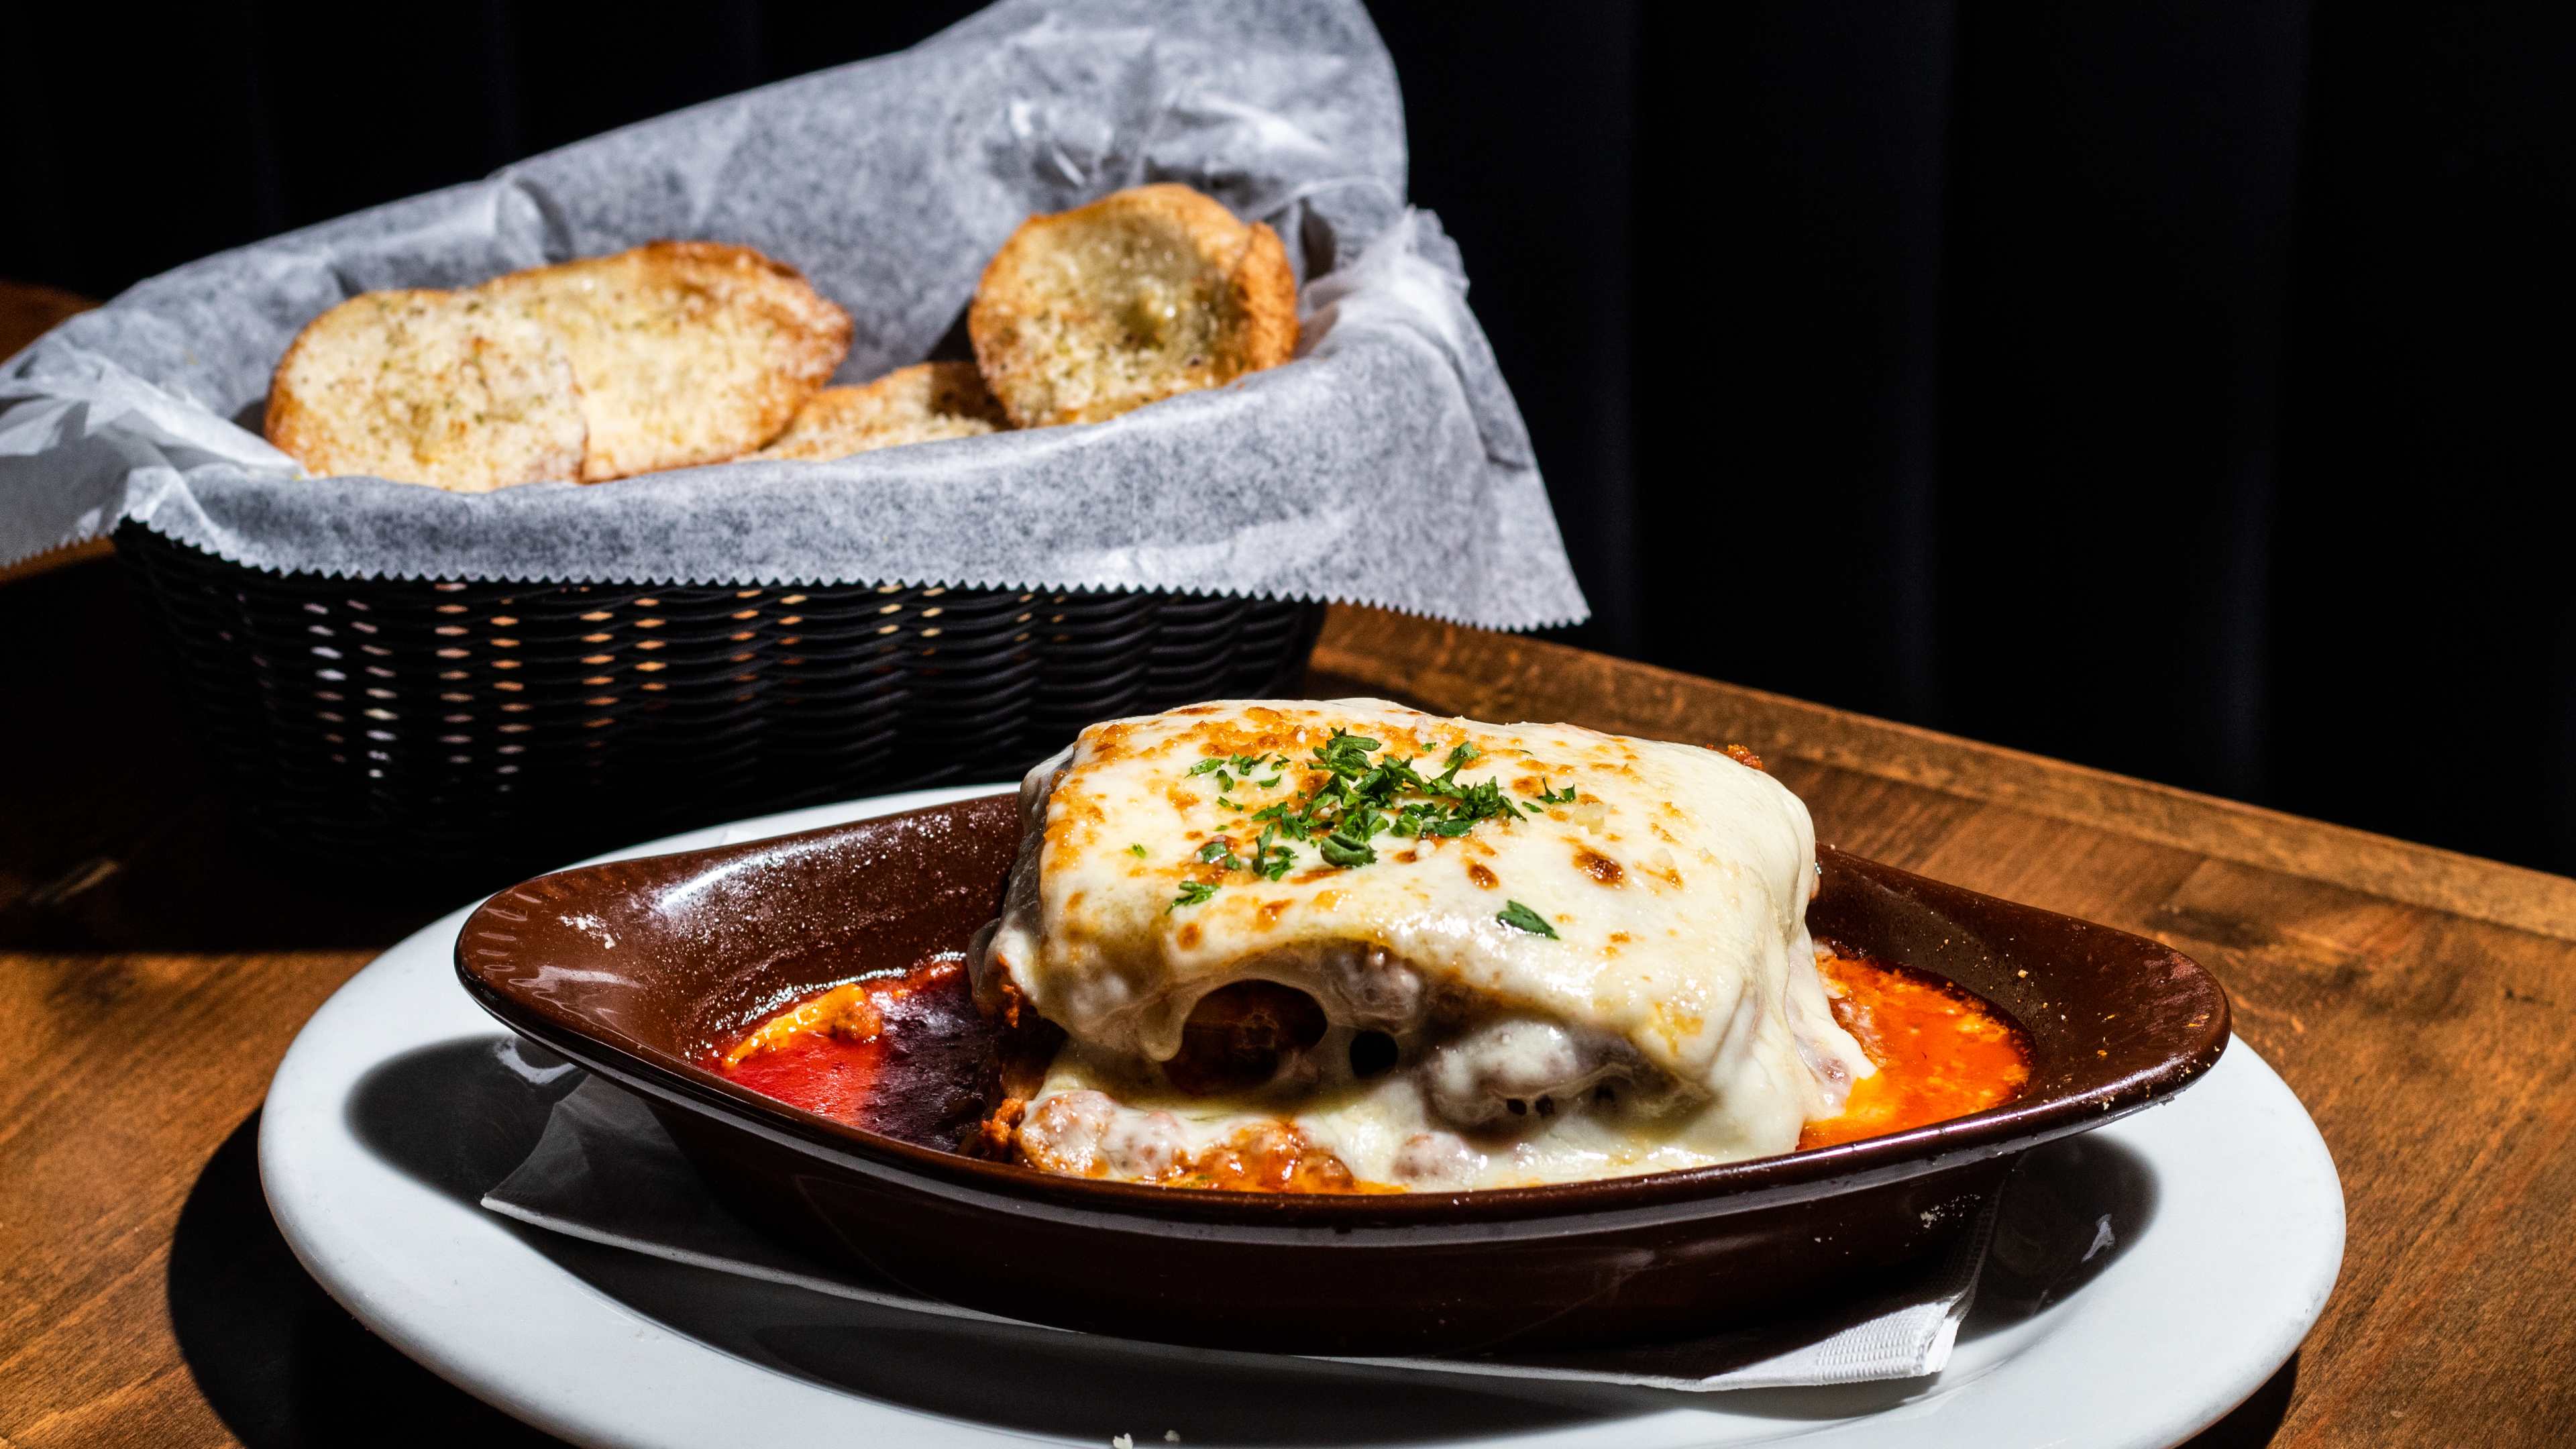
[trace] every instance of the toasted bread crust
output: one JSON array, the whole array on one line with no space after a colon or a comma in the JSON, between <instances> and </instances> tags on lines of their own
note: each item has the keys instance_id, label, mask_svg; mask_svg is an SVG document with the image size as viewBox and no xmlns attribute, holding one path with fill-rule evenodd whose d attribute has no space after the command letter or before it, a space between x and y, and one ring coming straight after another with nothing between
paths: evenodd
<instances>
[{"instance_id":1,"label":"toasted bread crust","mask_svg":"<svg viewBox=\"0 0 2576 1449\"><path fill-rule=\"evenodd\" d=\"M575 478L582 468L587 433L570 353L552 332L513 309L453 292L401 290L362 294L324 312L301 331L274 373L264 421L267 439L318 475L369 475L461 492L481 492L531 481Z\"/></svg>"},{"instance_id":2,"label":"toasted bread crust","mask_svg":"<svg viewBox=\"0 0 2576 1449\"><path fill-rule=\"evenodd\" d=\"M774 444L750 456L763 459L826 460L901 444L971 437L1007 428L1007 420L985 387L973 363L935 362L904 367L861 386L829 388L813 395Z\"/></svg>"},{"instance_id":3,"label":"toasted bread crust","mask_svg":"<svg viewBox=\"0 0 2576 1449\"><path fill-rule=\"evenodd\" d=\"M969 330L983 378L1014 424L1026 427L1101 420L1181 392L1216 386L1288 360L1297 340L1295 280L1282 243L1267 224L1243 222L1222 204L1184 185L1158 184L1124 190L1079 208L1027 221L988 264L969 312Z\"/></svg>"},{"instance_id":4,"label":"toasted bread crust","mask_svg":"<svg viewBox=\"0 0 2576 1449\"><path fill-rule=\"evenodd\" d=\"M586 482L734 458L774 439L845 357L853 330L848 315L816 292L796 269L746 247L704 242L656 241L626 252L509 274L472 290L522 309L562 334L582 387L589 437L580 475Z\"/></svg>"}]
</instances>

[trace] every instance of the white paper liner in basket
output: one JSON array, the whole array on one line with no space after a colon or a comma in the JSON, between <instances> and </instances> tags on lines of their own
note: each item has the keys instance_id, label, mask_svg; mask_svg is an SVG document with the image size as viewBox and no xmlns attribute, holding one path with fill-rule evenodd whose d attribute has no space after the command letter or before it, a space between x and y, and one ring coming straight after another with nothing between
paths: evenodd
<instances>
[{"instance_id":1,"label":"white paper liner in basket","mask_svg":"<svg viewBox=\"0 0 2576 1449\"><path fill-rule=\"evenodd\" d=\"M1407 210L1401 105L1388 56L1355 0L1206 6L1121 0L1007 0L908 51L791 80L584 141L476 182L359 213L176 269L57 329L0 368L0 564L103 533L125 519L246 566L338 576L729 585L876 583L1167 589L1371 603L1495 628L1563 624L1586 615L1516 406L1470 309L1459 254L1428 214ZM671 237L745 243L798 266L857 322L844 383L922 359L952 332L986 260L1023 218L1148 180L1186 180L1278 228L1307 281L1299 358L1230 387L1164 401L1111 422L894 448L827 463L737 462L589 486L542 482L471 497L377 479L307 479L255 433L273 365L307 320L363 289L470 284L505 271Z\"/></svg>"}]
</instances>

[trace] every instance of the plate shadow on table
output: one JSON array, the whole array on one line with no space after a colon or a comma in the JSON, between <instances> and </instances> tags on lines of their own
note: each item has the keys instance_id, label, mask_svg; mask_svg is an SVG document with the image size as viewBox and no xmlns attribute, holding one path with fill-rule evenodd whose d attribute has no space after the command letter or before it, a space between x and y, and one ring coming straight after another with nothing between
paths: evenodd
<instances>
[{"instance_id":1,"label":"plate shadow on table","mask_svg":"<svg viewBox=\"0 0 2576 1449\"><path fill-rule=\"evenodd\" d=\"M2288 1412L2296 1386L2300 1356L2295 1352L2269 1380L2231 1412L2178 1449L2258 1449L2273 1442Z\"/></svg>"},{"instance_id":2,"label":"plate shadow on table","mask_svg":"<svg viewBox=\"0 0 2576 1449\"><path fill-rule=\"evenodd\" d=\"M673 1330L748 1362L910 1410L1015 1431L1097 1440L1125 1431L1145 1444L1173 1427L1191 1444L1432 1442L1709 1407L1793 1422L1835 1419L1891 1407L1923 1393L1923 1382L1732 1393L1719 1402L1677 1392L1531 1380L1429 1382L1418 1374L1277 1357L1131 1344L1028 1328L942 1321L708 1270L680 1266L510 1223L509 1230L575 1278ZM578 1078L540 1049L494 1035L421 1048L383 1064L361 1081L347 1108L353 1131L386 1161L460 1203L474 1204L534 1146L554 1101ZM2041 1149L2021 1174L2030 1187L2006 1205L1993 1292L1970 1319L1971 1332L1992 1333L2071 1294L2137 1237L2155 1212L2152 1173L2142 1158L2113 1142L2083 1138ZM2286 1409L2293 1370L2288 1370L2197 1444L2206 1449L2264 1443ZM378 1355L394 1357L304 1281L303 1289ZM491 1414L415 1368L411 1373L451 1400L444 1413ZM242 1434L253 1445L321 1441ZM280 1241L274 1251L300 1280ZM1007 1361L1008 1375L980 1369Z\"/></svg>"},{"instance_id":3,"label":"plate shadow on table","mask_svg":"<svg viewBox=\"0 0 2576 1449\"><path fill-rule=\"evenodd\" d=\"M224 1426L249 1449L331 1449L347 1445L475 1445L498 1449L545 1449L561 1442L521 1424L441 1380L371 1333L330 1298L299 1265L271 1218L259 1181L257 1158L258 1112L252 1113L206 1161L180 1213L168 1260L166 1295L172 1327L189 1374Z\"/></svg>"}]
</instances>

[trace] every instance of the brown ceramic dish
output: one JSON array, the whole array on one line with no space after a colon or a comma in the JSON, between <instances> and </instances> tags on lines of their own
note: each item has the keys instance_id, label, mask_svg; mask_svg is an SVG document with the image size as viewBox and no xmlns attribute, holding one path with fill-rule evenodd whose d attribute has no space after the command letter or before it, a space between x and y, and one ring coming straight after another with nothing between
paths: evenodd
<instances>
[{"instance_id":1,"label":"brown ceramic dish","mask_svg":"<svg viewBox=\"0 0 2576 1449\"><path fill-rule=\"evenodd\" d=\"M2226 997L2197 964L2153 941L1939 883L1827 848L1811 920L1820 936L1966 985L2020 1021L2033 1049L2031 1084L2014 1104L1921 1129L1788 1156L1647 1176L1502 1191L1323 1197L1200 1191L1058 1177L844 1126L744 1090L694 1065L713 1044L805 991L961 947L995 911L1017 842L1015 799L996 795L775 839L559 872L499 894L469 918L457 945L458 972L469 992L507 1026L642 1095L722 1198L765 1227L935 1297L1009 1316L1134 1338L1303 1353L1452 1353L1499 1345L1570 1345L1675 1336L1786 1306L1942 1244L1964 1228L2022 1150L2111 1121L2188 1085L2219 1057L2230 1028Z\"/></svg>"}]
</instances>

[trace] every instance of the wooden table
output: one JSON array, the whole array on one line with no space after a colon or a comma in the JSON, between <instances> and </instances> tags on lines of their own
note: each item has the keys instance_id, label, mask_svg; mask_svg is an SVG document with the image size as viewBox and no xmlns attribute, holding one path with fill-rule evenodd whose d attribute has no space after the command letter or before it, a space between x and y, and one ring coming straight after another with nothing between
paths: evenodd
<instances>
[{"instance_id":1,"label":"wooden table","mask_svg":"<svg viewBox=\"0 0 2576 1449\"><path fill-rule=\"evenodd\" d=\"M2239 1033L2279 1069L2315 1114L2342 1170L2351 1223L2343 1280L2301 1355L2198 1444L2563 1444L2576 1417L2576 1302L2563 1241L2576 1193L2576 883L1529 640L1342 608L1315 653L1312 691L1375 694L1486 719L1565 719L1639 735L1752 745L1812 805L1824 838L1906 867L2162 938L2210 965L2232 993ZM258 1195L253 1139L266 1080L305 1016L378 950L457 903L442 898L322 899L259 866L198 771L114 566L89 562L19 575L0 596L0 992L0 1412L0 1447L210 1443L544 1442L406 1362L331 1304L289 1257ZM2440 756L2406 757L2398 767L2442 769Z\"/></svg>"}]
</instances>

